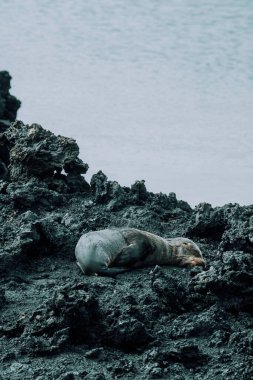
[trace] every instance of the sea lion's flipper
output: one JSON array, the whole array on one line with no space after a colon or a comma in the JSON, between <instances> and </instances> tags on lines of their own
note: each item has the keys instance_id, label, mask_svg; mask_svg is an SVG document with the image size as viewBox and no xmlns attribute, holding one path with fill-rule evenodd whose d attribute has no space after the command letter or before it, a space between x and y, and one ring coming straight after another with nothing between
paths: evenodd
<instances>
[{"instance_id":1,"label":"sea lion's flipper","mask_svg":"<svg viewBox=\"0 0 253 380\"><path fill-rule=\"evenodd\" d=\"M144 246L143 242L139 243L140 242L135 242L131 244L130 244L122 249L112 264L114 266L122 265L125 266L131 266L137 262L141 261L145 259L149 253L149 247Z\"/></svg>"},{"instance_id":2,"label":"sea lion's flipper","mask_svg":"<svg viewBox=\"0 0 253 380\"><path fill-rule=\"evenodd\" d=\"M128 271L130 269L126 268L108 267L105 266L96 271L96 273L99 275L111 277L115 277L117 275Z\"/></svg>"},{"instance_id":3,"label":"sea lion's flipper","mask_svg":"<svg viewBox=\"0 0 253 380\"><path fill-rule=\"evenodd\" d=\"M84 269L78 261L76 263L77 265L81 270L83 274L88 275L92 274L92 272L87 269Z\"/></svg>"},{"instance_id":4,"label":"sea lion's flipper","mask_svg":"<svg viewBox=\"0 0 253 380\"><path fill-rule=\"evenodd\" d=\"M119 274L123 273L129 270L128 268L109 268L105 266L103 267L102 267L97 270L96 269L96 274L104 276L113 277L114 277ZM92 273L92 272L88 270L84 270L81 265L77 262L78 267L80 268L83 273L83 274L87 275L91 275Z\"/></svg>"},{"instance_id":5,"label":"sea lion's flipper","mask_svg":"<svg viewBox=\"0 0 253 380\"><path fill-rule=\"evenodd\" d=\"M76 261L77 266L79 267L84 274L86 274L82 267L78 261Z\"/></svg>"}]
</instances>

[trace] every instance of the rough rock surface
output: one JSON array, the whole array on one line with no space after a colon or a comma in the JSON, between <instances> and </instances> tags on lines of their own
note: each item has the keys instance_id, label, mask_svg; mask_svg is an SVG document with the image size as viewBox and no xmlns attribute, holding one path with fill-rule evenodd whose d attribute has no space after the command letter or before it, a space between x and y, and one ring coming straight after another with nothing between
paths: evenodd
<instances>
[{"instance_id":1,"label":"rough rock surface","mask_svg":"<svg viewBox=\"0 0 253 380\"><path fill-rule=\"evenodd\" d=\"M33 207L31 198L36 191L34 198L34 204L39 203L42 198L55 198L55 191L60 194L76 192L89 192L90 187L81 175L87 172L88 166L78 157L79 153L79 147L73 139L60 136L56 136L51 132L44 129L39 124L25 125L19 121L14 123L5 132L0 135L0 156L6 167L7 173L4 174L3 179L9 179L11 182L6 191L11 195L18 198L17 202L22 204L22 199L27 198L24 202L24 207ZM31 190L34 186L35 192ZM27 197L24 196L27 192Z\"/></svg>"},{"instance_id":2,"label":"rough rock surface","mask_svg":"<svg viewBox=\"0 0 253 380\"><path fill-rule=\"evenodd\" d=\"M0 379L35 379L39 380L104 379L241 379L248 380L253 378L253 314L253 206L242 207L236 204L213 208L208 204L201 204L193 210L186 202L178 201L175 194L154 194L147 191L144 181L138 181L129 188L108 180L101 171L92 177L91 184L87 184L83 176L89 167L78 158L79 149L74 140L55 135L36 124L29 126L17 121L0 136L0 156L6 170L0 181ZM160 267L140 269L118 275L116 279L83 275L74 261L74 248L82 233L103 228L121 226L138 227L166 237L190 236L199 244L207 261L207 269L195 268L190 270L174 267Z\"/></svg>"},{"instance_id":3,"label":"rough rock surface","mask_svg":"<svg viewBox=\"0 0 253 380\"><path fill-rule=\"evenodd\" d=\"M6 71L0 71L0 133L4 130L8 128L10 126L11 122L15 121L17 114L18 109L20 108L21 102L15 97L9 93L11 86L10 84L11 78L10 74Z\"/></svg>"}]
</instances>

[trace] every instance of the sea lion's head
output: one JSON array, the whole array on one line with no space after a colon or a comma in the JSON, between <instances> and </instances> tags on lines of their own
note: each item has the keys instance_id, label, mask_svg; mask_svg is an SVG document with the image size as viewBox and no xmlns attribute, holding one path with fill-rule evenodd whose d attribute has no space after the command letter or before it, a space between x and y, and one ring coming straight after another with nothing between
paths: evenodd
<instances>
[{"instance_id":1,"label":"sea lion's head","mask_svg":"<svg viewBox=\"0 0 253 380\"><path fill-rule=\"evenodd\" d=\"M175 263L180 266L191 267L197 266L201 266L205 267L205 261L201 252L199 248L194 242L189 239L180 237L181 238L169 239L168 240L171 245L172 245L173 253L175 259Z\"/></svg>"}]
</instances>

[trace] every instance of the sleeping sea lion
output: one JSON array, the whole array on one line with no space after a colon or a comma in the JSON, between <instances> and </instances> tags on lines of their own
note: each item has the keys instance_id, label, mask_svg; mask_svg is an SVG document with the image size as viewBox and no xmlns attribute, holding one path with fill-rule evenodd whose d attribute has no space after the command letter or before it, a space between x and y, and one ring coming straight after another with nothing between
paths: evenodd
<instances>
[{"instance_id":1,"label":"sleeping sea lion","mask_svg":"<svg viewBox=\"0 0 253 380\"><path fill-rule=\"evenodd\" d=\"M181 237L176 238L166 239L152 233L133 228L121 228L119 229L107 229L89 232L81 236L75 248L75 254L78 265L85 274L97 274L107 276L114 276L135 268L157 265L161 265L194 266L199 265L206 266L201 252L197 245L189 239Z\"/></svg>"}]
</instances>

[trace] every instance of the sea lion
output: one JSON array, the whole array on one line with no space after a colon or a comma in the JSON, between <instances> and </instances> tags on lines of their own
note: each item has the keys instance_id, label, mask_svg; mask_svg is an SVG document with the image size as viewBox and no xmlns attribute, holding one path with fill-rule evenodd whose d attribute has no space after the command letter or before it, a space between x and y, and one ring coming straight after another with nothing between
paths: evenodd
<instances>
[{"instance_id":1,"label":"sea lion","mask_svg":"<svg viewBox=\"0 0 253 380\"><path fill-rule=\"evenodd\" d=\"M133 228L122 228L118 229L107 229L89 232L81 236L75 248L75 254L78 265L85 274L97 274L107 276L113 276L135 268L157 265L168 265L187 266L206 265L201 252L195 243L189 239L181 237L177 238L166 239L152 233Z\"/></svg>"}]
</instances>

